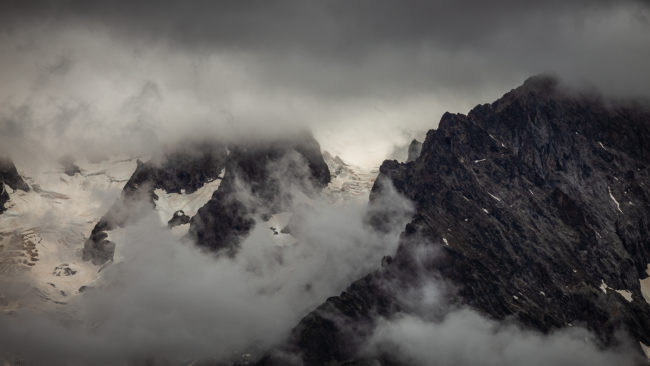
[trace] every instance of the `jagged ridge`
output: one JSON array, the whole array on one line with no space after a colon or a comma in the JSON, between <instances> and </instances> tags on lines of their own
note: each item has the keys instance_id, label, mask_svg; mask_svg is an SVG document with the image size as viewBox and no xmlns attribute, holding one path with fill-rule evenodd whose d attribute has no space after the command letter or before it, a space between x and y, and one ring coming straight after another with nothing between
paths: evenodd
<instances>
[{"instance_id":1,"label":"jagged ridge","mask_svg":"<svg viewBox=\"0 0 650 366\"><path fill-rule=\"evenodd\" d=\"M278 355L288 351L299 354L305 365L343 364L356 358L359 345L372 328L375 315L388 316L407 309L393 288L413 286L418 277L443 278L458 289L449 299L453 303L468 305L495 319L513 317L523 325L546 332L575 324L583 325L596 334L604 345L612 344L616 330L622 328L643 343L650 344L650 309L641 292L639 278L647 277L645 271L650 259L650 174L647 169L650 156L650 110L645 105L606 101L597 96L576 94L563 90L555 79L535 76L494 103L477 106L467 115L445 113L437 130L429 131L420 156L412 162L385 161L380 168L380 177L390 178L397 190L417 204L417 214L405 230L395 257L385 260L381 270L362 279L306 316L295 329L286 347L265 357L259 364L287 364ZM422 264L412 256L414 246L422 244L442 248L442 254ZM381 185L374 184L371 200L381 195ZM631 292L631 301L626 300L621 289ZM385 287L391 281L399 286Z\"/></svg>"}]
</instances>

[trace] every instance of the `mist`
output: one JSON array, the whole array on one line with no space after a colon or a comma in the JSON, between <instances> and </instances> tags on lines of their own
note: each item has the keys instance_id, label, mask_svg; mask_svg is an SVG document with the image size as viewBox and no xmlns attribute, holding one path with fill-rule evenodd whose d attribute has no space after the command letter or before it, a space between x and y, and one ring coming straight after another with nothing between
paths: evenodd
<instances>
[{"instance_id":1,"label":"mist","mask_svg":"<svg viewBox=\"0 0 650 366\"><path fill-rule=\"evenodd\" d=\"M606 349L594 335L580 324L569 324L565 327L545 333L520 326L514 316L499 320L491 318L475 309L454 303L452 299L457 286L427 271L427 263L441 255L439 247L430 243L419 242L411 247L409 255L413 260L413 268L419 279L407 288L395 284L393 280L386 280L381 285L396 293L403 310L388 318L377 316L371 334L364 342L360 354L369 358L377 358L414 366L457 366L576 365L637 365L645 362L635 350L633 341L625 331L618 329L614 335L615 341Z\"/></svg>"},{"instance_id":2,"label":"mist","mask_svg":"<svg viewBox=\"0 0 650 366\"><path fill-rule=\"evenodd\" d=\"M600 349L593 336L583 328L578 327L568 328L546 335L534 331L522 329L513 324L503 324L487 318L470 309L461 309L450 312L440 321L432 321L411 315L402 315L390 320L380 321L365 351L371 354L389 354L402 362L416 366L493 365L513 366L518 365L592 365L636 365L642 362L634 353L629 340L617 349Z\"/></svg>"},{"instance_id":3,"label":"mist","mask_svg":"<svg viewBox=\"0 0 650 366\"><path fill-rule=\"evenodd\" d=\"M396 213L394 224L387 233L378 233L366 224L367 203L360 199L342 201L334 205L328 203L326 196L298 197L290 209L300 220L300 229L292 232L298 242L287 245L278 245L266 223L260 218L234 258L207 253L186 240L179 238L161 224L157 214L153 212L135 224L111 233L111 238L117 242L115 262L102 269L101 278L67 304L48 311L21 310L11 315L0 315L0 358L19 360L28 364L102 365L137 364L144 361L183 364L198 360L238 360L246 353L258 358L263 352L285 340L293 326L305 315L328 297L338 294L353 281L378 267L383 256L395 252L400 232L412 213L411 205L394 192L382 200L372 204L370 209L383 210L389 207Z\"/></svg>"}]
</instances>

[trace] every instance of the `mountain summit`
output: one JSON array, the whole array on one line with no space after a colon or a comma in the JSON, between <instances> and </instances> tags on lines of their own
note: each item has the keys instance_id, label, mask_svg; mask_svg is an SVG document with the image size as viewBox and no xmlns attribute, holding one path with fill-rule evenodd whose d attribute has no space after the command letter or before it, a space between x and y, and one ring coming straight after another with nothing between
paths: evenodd
<instances>
[{"instance_id":1,"label":"mountain summit","mask_svg":"<svg viewBox=\"0 0 650 366\"><path fill-rule=\"evenodd\" d=\"M307 315L294 330L287 346L261 360L263 365L286 363L286 353L297 354L305 365L363 364L359 354L380 318L389 319L415 311L404 295L429 280L444 283L451 307L468 306L490 319L507 320L546 333L580 324L594 334L601 345L616 345L618 331L625 330L643 346L650 345L650 316L649 293L643 291L650 253L650 109L636 103L611 102L592 95L581 95L562 89L556 79L540 76L531 78L495 102L477 106L467 114L444 113L437 130L429 130L420 155L413 162L384 161L370 200L382 196L382 181L391 181L396 190L414 202L417 212L404 231L395 257L384 259L382 269L363 278ZM377 357L390 364L401 364L396 356L387 351ZM426 315L435 318L435 307Z\"/></svg>"}]
</instances>

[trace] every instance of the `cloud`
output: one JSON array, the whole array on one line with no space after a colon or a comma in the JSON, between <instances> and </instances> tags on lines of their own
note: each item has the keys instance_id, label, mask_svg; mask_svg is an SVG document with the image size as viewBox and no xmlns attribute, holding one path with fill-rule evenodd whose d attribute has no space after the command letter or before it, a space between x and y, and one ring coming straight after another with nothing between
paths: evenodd
<instances>
[{"instance_id":1,"label":"cloud","mask_svg":"<svg viewBox=\"0 0 650 366\"><path fill-rule=\"evenodd\" d=\"M462 309L448 313L441 321L433 322L411 315L403 315L391 320L381 321L377 327L368 346L368 352L386 354L390 355L403 362L418 366L452 366L457 365L470 366L474 365L491 366L529 365L533 366L556 365L635 365L642 361L630 348L600 350L590 332L578 327L565 329L548 335L544 335L534 331L521 329L515 325L504 324L488 319L469 309Z\"/></svg>"},{"instance_id":2,"label":"cloud","mask_svg":"<svg viewBox=\"0 0 650 366\"><path fill-rule=\"evenodd\" d=\"M335 206L326 202L326 197L297 200L292 210L300 219L300 229L292 233L298 240L298 244L278 246L267 224L260 218L234 259L213 256L187 243L179 242L161 223L154 212L136 224L110 233L112 238L117 240L116 262L102 270L100 282L58 311L42 313L19 311L13 315L0 314L0 355L10 359L19 359L36 364L111 365L153 360L159 362L189 362L193 360L213 358L224 360L237 358L247 351L257 355L282 341L299 319L329 297L340 292L352 281L375 269L383 256L394 252L398 236L409 217L410 205L394 194L391 199L378 204L404 207L392 230L386 233L377 233L365 224L366 204L360 200L346 201Z\"/></svg>"},{"instance_id":3,"label":"cloud","mask_svg":"<svg viewBox=\"0 0 650 366\"><path fill-rule=\"evenodd\" d=\"M52 150L146 150L186 135L276 134L299 127L312 128L324 148L354 163L376 166L396 145L402 145L436 125L443 111L464 112L476 104L492 101L533 74L551 72L573 85L590 85L612 96L648 96L650 53L650 11L646 1L562 1L534 2L500 1L489 5L458 1L413 1L406 5L398 1L254 2L196 2L188 3L140 1L111 5L99 1L69 2L28 1L4 6L0 14L0 83L0 110L11 115L11 109L30 108L32 132ZM156 98L139 99L147 85L157 87Z\"/></svg>"},{"instance_id":4,"label":"cloud","mask_svg":"<svg viewBox=\"0 0 650 366\"><path fill-rule=\"evenodd\" d=\"M579 325L573 325L545 334L533 329L520 327L515 318L500 320L492 319L472 308L450 303L450 295L456 290L455 286L427 271L427 262L439 255L437 247L420 243L411 247L409 255L413 260L413 269L417 275L409 284L409 288L394 285L391 279L381 284L394 293L403 310L389 318L378 317L370 336L365 341L360 353L362 357L386 359L416 366L449 366L584 365L636 365L643 362L630 337L622 331L614 334L615 342L606 349L593 334Z\"/></svg>"}]
</instances>

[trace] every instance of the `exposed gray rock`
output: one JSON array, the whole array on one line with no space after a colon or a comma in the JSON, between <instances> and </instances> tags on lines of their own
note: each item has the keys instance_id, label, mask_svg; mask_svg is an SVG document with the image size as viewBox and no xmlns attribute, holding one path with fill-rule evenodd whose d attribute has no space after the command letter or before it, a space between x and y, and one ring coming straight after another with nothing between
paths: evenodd
<instances>
[{"instance_id":1,"label":"exposed gray rock","mask_svg":"<svg viewBox=\"0 0 650 366\"><path fill-rule=\"evenodd\" d=\"M78 272L77 271L73 269L67 264L62 264L58 266L57 266L52 273L53 275L58 276L70 276L74 275Z\"/></svg>"},{"instance_id":2,"label":"exposed gray rock","mask_svg":"<svg viewBox=\"0 0 650 366\"><path fill-rule=\"evenodd\" d=\"M177 210L174 214L172 218L168 221L168 227L173 227L181 225L188 224L189 223L191 218L187 215L181 210Z\"/></svg>"},{"instance_id":3,"label":"exposed gray rock","mask_svg":"<svg viewBox=\"0 0 650 366\"><path fill-rule=\"evenodd\" d=\"M415 161L420 155L422 147L422 143L415 139L413 139L410 144L408 148L408 156L406 162L408 162Z\"/></svg>"}]
</instances>

